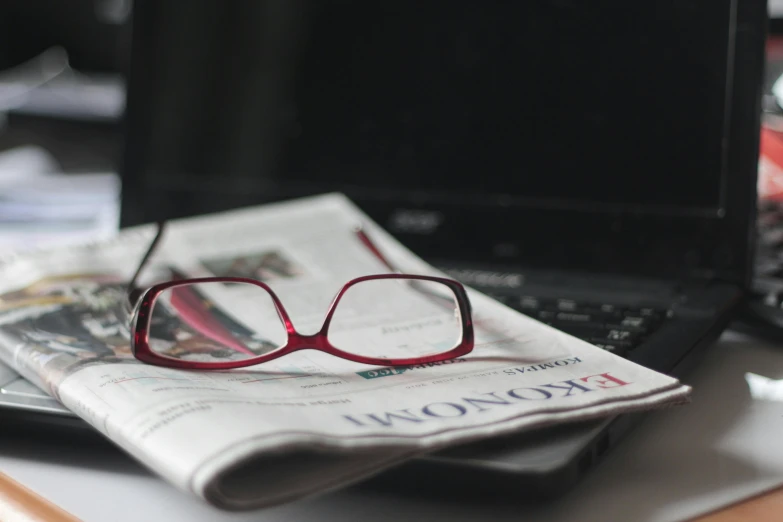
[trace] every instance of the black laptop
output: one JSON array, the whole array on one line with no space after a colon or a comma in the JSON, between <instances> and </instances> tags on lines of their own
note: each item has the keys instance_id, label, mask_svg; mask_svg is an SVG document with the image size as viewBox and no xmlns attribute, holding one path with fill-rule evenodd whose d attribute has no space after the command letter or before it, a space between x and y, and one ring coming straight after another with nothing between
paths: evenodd
<instances>
[{"instance_id":1,"label":"black laptop","mask_svg":"<svg viewBox=\"0 0 783 522\"><path fill-rule=\"evenodd\" d=\"M452 275L524 313L655 370L679 376L728 324L751 277L755 213L755 191L766 7L762 0L569 1L513 2L466 0L363 2L357 0L257 2L141 0L134 3L134 25L123 172L123 225L130 225L336 190L344 192L410 248ZM571 425L459 447L414 461L383 476L397 484L469 485L479 480L538 497L562 491L595 464L634 422L631 416Z\"/></svg>"}]
</instances>

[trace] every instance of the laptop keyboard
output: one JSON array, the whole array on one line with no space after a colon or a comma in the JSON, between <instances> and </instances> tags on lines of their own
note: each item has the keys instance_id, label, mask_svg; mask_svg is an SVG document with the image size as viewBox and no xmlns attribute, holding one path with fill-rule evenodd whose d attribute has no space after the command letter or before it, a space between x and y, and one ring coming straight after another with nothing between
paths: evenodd
<instances>
[{"instance_id":1,"label":"laptop keyboard","mask_svg":"<svg viewBox=\"0 0 783 522\"><path fill-rule=\"evenodd\" d=\"M489 295L510 307L542 322L620 356L625 356L649 337L672 315L670 310L645 307L629 307L612 304L583 302L567 299L548 299L529 296L516 297L515 296Z\"/></svg>"}]
</instances>

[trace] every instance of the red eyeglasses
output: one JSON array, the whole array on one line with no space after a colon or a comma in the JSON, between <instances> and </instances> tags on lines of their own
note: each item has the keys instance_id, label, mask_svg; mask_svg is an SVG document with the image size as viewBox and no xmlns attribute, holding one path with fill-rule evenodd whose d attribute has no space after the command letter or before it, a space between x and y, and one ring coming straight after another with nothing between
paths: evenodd
<instances>
[{"instance_id":1,"label":"red eyeglasses","mask_svg":"<svg viewBox=\"0 0 783 522\"><path fill-rule=\"evenodd\" d=\"M463 286L453 279L396 273L369 275L350 280L340 290L329 305L320 330L311 336L298 333L280 299L266 282L249 277L176 278L143 290L136 287L136 282L162 237L166 224L160 223L156 236L127 288L129 303L133 310L131 326L131 349L136 358L148 364L185 369L220 370L251 366L269 361L301 349L319 350L351 361L375 365L402 366L443 361L470 353L475 345L469 299ZM280 272L286 269L285 260L278 255L253 257L254 274L261 272L264 263ZM366 234L358 229L357 239L391 270L397 272ZM247 264L249 258L236 258Z\"/></svg>"}]
</instances>

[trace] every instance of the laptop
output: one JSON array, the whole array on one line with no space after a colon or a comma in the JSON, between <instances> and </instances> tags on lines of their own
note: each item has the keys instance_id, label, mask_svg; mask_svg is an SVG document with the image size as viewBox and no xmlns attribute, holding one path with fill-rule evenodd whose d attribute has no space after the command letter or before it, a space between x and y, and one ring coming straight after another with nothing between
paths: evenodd
<instances>
[{"instance_id":1,"label":"laptop","mask_svg":"<svg viewBox=\"0 0 783 522\"><path fill-rule=\"evenodd\" d=\"M729 323L749 284L753 263L760 90L763 69L766 5L763 0L662 0L655 2L483 2L476 0L361 2L357 0L228 3L215 0L195 0L186 7L174 0L135 1L123 166L123 226L209 212L335 190L342 191L416 253L448 273L513 308L638 363L680 377ZM395 484L435 485L452 494L476 484L541 499L564 492L599 461L639 419L625 414L611 419L561 426L454 448L412 461L379 477ZM26 386L18 380L2 387Z\"/></svg>"}]
</instances>

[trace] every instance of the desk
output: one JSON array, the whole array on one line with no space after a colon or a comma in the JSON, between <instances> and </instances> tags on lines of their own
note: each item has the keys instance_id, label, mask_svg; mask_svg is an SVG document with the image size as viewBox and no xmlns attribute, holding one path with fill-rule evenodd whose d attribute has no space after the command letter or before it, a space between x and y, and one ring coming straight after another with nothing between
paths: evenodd
<instances>
[{"instance_id":1,"label":"desk","mask_svg":"<svg viewBox=\"0 0 783 522\"><path fill-rule=\"evenodd\" d=\"M783 350L733 334L727 334L710 351L702 364L688 379L695 387L692 405L655 412L619 446L574 491L555 504L533 508L516 504L513 499L456 498L449 502L407 497L392 491L358 487L262 511L247 513L221 513L164 483L123 454L111 448L69 448L43 442L6 438L0 439L0 469L77 516L89 521L276 521L320 520L325 521L367 520L375 522L410 520L455 522L483 520L506 521L589 522L593 520L666 522L691 518L783 485L783 439L773 434L783 433L783 402L753 398L745 379L746 371L776 379L783 379ZM701 522L725 522L747 519L747 513L782 513L783 492L779 492L704 518Z\"/></svg>"},{"instance_id":2,"label":"desk","mask_svg":"<svg viewBox=\"0 0 783 522\"><path fill-rule=\"evenodd\" d=\"M780 520L783 509L783 488L779 488L771 492L757 496L729 507L693 520L692 522L736 522L776 520Z\"/></svg>"}]
</instances>

